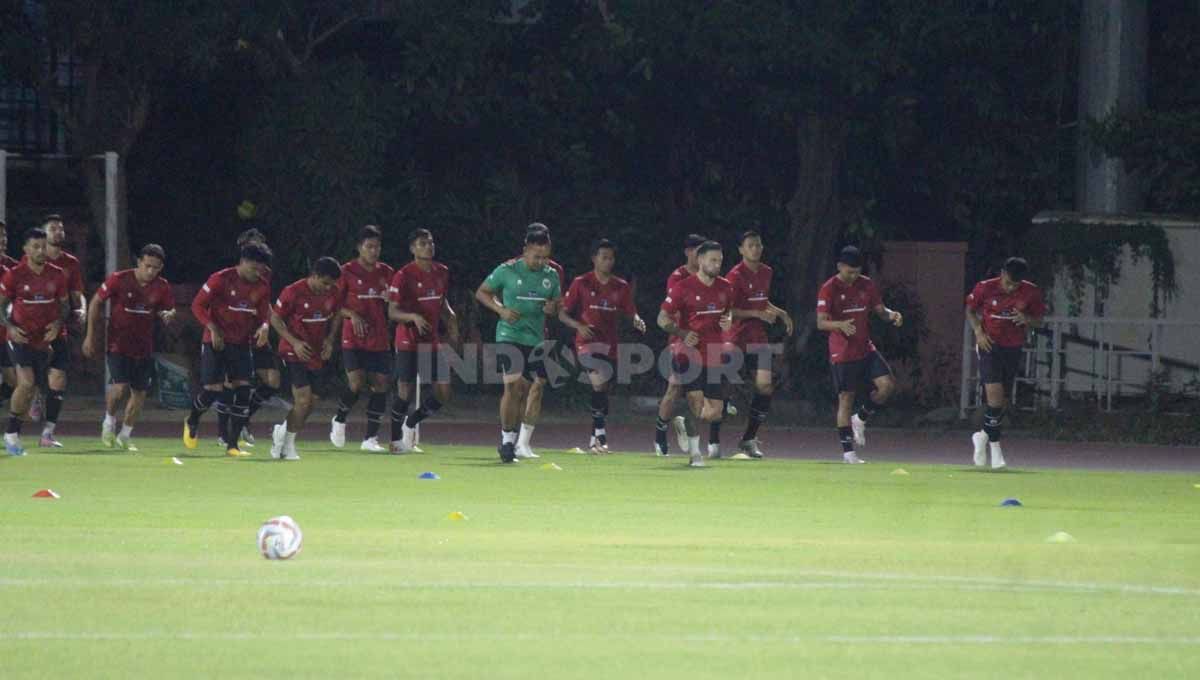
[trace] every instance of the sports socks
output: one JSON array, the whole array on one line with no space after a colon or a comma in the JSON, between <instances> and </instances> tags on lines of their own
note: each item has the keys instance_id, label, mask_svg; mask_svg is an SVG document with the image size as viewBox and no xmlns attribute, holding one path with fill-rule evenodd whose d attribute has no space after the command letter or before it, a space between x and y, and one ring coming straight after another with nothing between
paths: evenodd
<instances>
[{"instance_id":1,"label":"sports socks","mask_svg":"<svg viewBox=\"0 0 1200 680\"><path fill-rule=\"evenodd\" d=\"M854 451L853 433L851 427L848 426L844 427L838 427L838 436L843 452L848 453Z\"/></svg>"},{"instance_id":2,"label":"sports socks","mask_svg":"<svg viewBox=\"0 0 1200 680\"><path fill-rule=\"evenodd\" d=\"M252 397L253 388L249 385L241 385L234 388L234 399L229 408L230 415L228 428L225 433L225 440L228 448L237 448L239 436L249 419L249 408Z\"/></svg>"},{"instance_id":3,"label":"sports socks","mask_svg":"<svg viewBox=\"0 0 1200 680\"><path fill-rule=\"evenodd\" d=\"M369 397L366 410L367 424L365 439L376 438L381 427L382 419L387 409L387 402L388 396L386 392L372 392Z\"/></svg>"},{"instance_id":4,"label":"sports socks","mask_svg":"<svg viewBox=\"0 0 1200 680\"><path fill-rule=\"evenodd\" d=\"M347 386L339 395L338 400L338 406L335 416L335 420L340 423L344 424L350 411L359 399L359 393L352 390Z\"/></svg>"},{"instance_id":5,"label":"sports socks","mask_svg":"<svg viewBox=\"0 0 1200 680\"><path fill-rule=\"evenodd\" d=\"M202 389L194 398L192 410L188 417L187 422L190 428L194 433L198 425L200 418L218 399L221 392L207 389ZM219 431L223 437L228 430L227 428Z\"/></svg>"},{"instance_id":6,"label":"sports socks","mask_svg":"<svg viewBox=\"0 0 1200 680\"><path fill-rule=\"evenodd\" d=\"M668 431L668 423L669 422L658 416L655 426L656 430L655 435L655 441L659 448L665 452L668 450L668 441L667 437Z\"/></svg>"},{"instance_id":7,"label":"sports socks","mask_svg":"<svg viewBox=\"0 0 1200 680\"><path fill-rule=\"evenodd\" d=\"M261 383L253 388L252 396L249 411L249 417L253 417L261 407L275 395L279 390L266 384Z\"/></svg>"},{"instance_id":8,"label":"sports socks","mask_svg":"<svg viewBox=\"0 0 1200 680\"><path fill-rule=\"evenodd\" d=\"M391 437L392 441L401 441L403 434L403 427L407 415L410 402L396 394L393 398L390 414L391 422Z\"/></svg>"},{"instance_id":9,"label":"sports socks","mask_svg":"<svg viewBox=\"0 0 1200 680\"><path fill-rule=\"evenodd\" d=\"M423 420L436 413L442 407L442 403L435 397L429 396L423 402L421 406L408 416L406 423L408 427L413 428L420 424Z\"/></svg>"},{"instance_id":10,"label":"sports socks","mask_svg":"<svg viewBox=\"0 0 1200 680\"><path fill-rule=\"evenodd\" d=\"M598 443L602 445L606 445L606 418L609 408L609 401L607 392L592 391L591 396L591 410L593 430L593 435ZM663 431L665 436L665 428Z\"/></svg>"},{"instance_id":11,"label":"sports socks","mask_svg":"<svg viewBox=\"0 0 1200 680\"><path fill-rule=\"evenodd\" d=\"M769 412L772 397L769 395L758 394L756 393L751 401L749 417L746 429L742 437L742 441L747 441L755 439L759 428L766 419Z\"/></svg>"},{"instance_id":12,"label":"sports socks","mask_svg":"<svg viewBox=\"0 0 1200 680\"><path fill-rule=\"evenodd\" d=\"M983 430L987 435L990 442L1000 442L1002 435L1001 424L1005 413L1005 409L1001 407L1000 408L989 406L985 408L983 423Z\"/></svg>"}]
</instances>

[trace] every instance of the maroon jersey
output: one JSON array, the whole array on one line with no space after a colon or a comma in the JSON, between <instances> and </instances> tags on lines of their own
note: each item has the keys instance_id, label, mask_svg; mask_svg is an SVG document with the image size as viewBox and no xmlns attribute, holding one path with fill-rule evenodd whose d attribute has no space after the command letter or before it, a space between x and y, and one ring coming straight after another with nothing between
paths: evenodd
<instances>
[{"instance_id":1,"label":"maroon jersey","mask_svg":"<svg viewBox=\"0 0 1200 680\"><path fill-rule=\"evenodd\" d=\"M838 331L829 331L829 351L831 364L846 363L863 359L876 349L870 338L869 318L873 309L882 303L880 292L874 282L866 276L858 276L852 284L846 285L835 275L825 282L818 293L817 313L827 313L831 321L853 320L856 331L854 335L849 337Z\"/></svg>"},{"instance_id":2,"label":"maroon jersey","mask_svg":"<svg viewBox=\"0 0 1200 680\"><path fill-rule=\"evenodd\" d=\"M108 322L107 343L107 353L139 358L148 357L154 350L154 329L156 316L161 312L172 310L176 304L169 282L159 276L144 286L138 282L134 268L112 273L97 291L97 297L103 301L111 301L110 317Z\"/></svg>"},{"instance_id":3,"label":"maroon jersey","mask_svg":"<svg viewBox=\"0 0 1200 680\"><path fill-rule=\"evenodd\" d=\"M673 286L660 309L672 315L678 315L681 329L696 332L701 338L696 347L704 364L708 366L720 365L720 349L724 344L724 332L720 327L721 317L730 310L733 297L732 285L724 277L717 277L711 285L705 285L697 276L691 276Z\"/></svg>"},{"instance_id":4,"label":"maroon jersey","mask_svg":"<svg viewBox=\"0 0 1200 680\"><path fill-rule=\"evenodd\" d=\"M0 255L0 279L10 269L19 264L19 261L5 254ZM0 343L6 343L8 335L7 327L4 326L0 326Z\"/></svg>"},{"instance_id":5,"label":"maroon jersey","mask_svg":"<svg viewBox=\"0 0 1200 680\"><path fill-rule=\"evenodd\" d=\"M352 321L344 318L342 329L342 349L373 351L390 351L390 334L387 313L388 290L395 272L389 265L379 262L369 271L356 259L343 264L339 286L341 307L358 313L367 323L367 334L361 338L355 334Z\"/></svg>"},{"instance_id":6,"label":"maroon jersey","mask_svg":"<svg viewBox=\"0 0 1200 680\"><path fill-rule=\"evenodd\" d=\"M318 370L325 364L320 355L331 324L335 322L339 307L339 295L336 285L321 293L313 292L306 278L297 281L282 290L273 307L273 312L281 318L291 334L297 337L307 344L312 353L307 362L302 362L286 338L280 338L278 352L287 362L302 363L311 370Z\"/></svg>"},{"instance_id":7,"label":"maroon jersey","mask_svg":"<svg viewBox=\"0 0 1200 680\"><path fill-rule=\"evenodd\" d=\"M262 277L252 283L244 280L238 275L236 267L230 267L212 274L192 302L192 311L197 320L205 327L202 342L209 344L212 340L211 333L207 326L211 321L218 327L226 344L247 345L254 344L254 335L260 326L269 321L270 287Z\"/></svg>"},{"instance_id":8,"label":"maroon jersey","mask_svg":"<svg viewBox=\"0 0 1200 680\"><path fill-rule=\"evenodd\" d=\"M632 288L624 279L612 275L607 283L601 283L593 271L574 278L564 298L564 308L567 314L592 328L594 334L590 340L575 334L576 351L605 355L614 360L617 355L618 333L618 320L621 315L632 317L638 313L633 301Z\"/></svg>"},{"instance_id":9,"label":"maroon jersey","mask_svg":"<svg viewBox=\"0 0 1200 680\"><path fill-rule=\"evenodd\" d=\"M44 338L47 329L54 321L62 319L62 302L68 299L68 282L65 274L60 268L47 264L36 274L27 262L22 262L6 272L0 280L0 294L12 302L11 319L27 336L29 347L44 351L49 345Z\"/></svg>"},{"instance_id":10,"label":"maroon jersey","mask_svg":"<svg viewBox=\"0 0 1200 680\"><path fill-rule=\"evenodd\" d=\"M1006 292L1002 286L1001 279L997 277L979 282L966 299L966 306L974 311L981 319L984 330L995 345L1003 347L1022 347L1025 342L1025 327L1017 325L1015 312L1021 312L1029 317L1040 318L1045 314L1046 309L1040 288L1030 282L1022 280L1012 292Z\"/></svg>"},{"instance_id":11,"label":"maroon jersey","mask_svg":"<svg viewBox=\"0 0 1200 680\"><path fill-rule=\"evenodd\" d=\"M10 269L15 266L19 263L19 261L6 254L0 254L0 268L3 268L5 270Z\"/></svg>"},{"instance_id":12,"label":"maroon jersey","mask_svg":"<svg viewBox=\"0 0 1200 680\"><path fill-rule=\"evenodd\" d=\"M60 250L58 258L47 258L46 262L62 270L66 279L68 287L68 293L78 293L82 295L84 289L80 262L78 258L64 250ZM66 338L68 334L66 324L64 324L61 333L61 337ZM27 256L23 256L21 262L27 262ZM76 318L72 313L68 320Z\"/></svg>"},{"instance_id":13,"label":"maroon jersey","mask_svg":"<svg viewBox=\"0 0 1200 680\"><path fill-rule=\"evenodd\" d=\"M666 288L668 295L673 287L684 280L693 275L693 272L689 271L686 265L683 265L674 270L668 277ZM669 344L673 349L683 341L678 336L671 336Z\"/></svg>"},{"instance_id":14,"label":"maroon jersey","mask_svg":"<svg viewBox=\"0 0 1200 680\"><path fill-rule=\"evenodd\" d=\"M752 271L743 261L731 269L726 276L733 287L733 309L762 311L768 308L770 287L773 271L770 266L760 263L758 271ZM767 344L767 326L762 320L754 318L734 319L729 336L731 341L744 350L750 344Z\"/></svg>"},{"instance_id":15,"label":"maroon jersey","mask_svg":"<svg viewBox=\"0 0 1200 680\"><path fill-rule=\"evenodd\" d=\"M395 273L389 288L389 300L397 304L403 312L418 313L430 324L430 330L422 335L413 324L401 323L397 325L394 338L396 351L411 351L417 348L418 343L436 348L441 344L439 326L443 304L449 285L449 269L439 262L432 262L429 272L424 271L415 261L404 266Z\"/></svg>"}]
</instances>

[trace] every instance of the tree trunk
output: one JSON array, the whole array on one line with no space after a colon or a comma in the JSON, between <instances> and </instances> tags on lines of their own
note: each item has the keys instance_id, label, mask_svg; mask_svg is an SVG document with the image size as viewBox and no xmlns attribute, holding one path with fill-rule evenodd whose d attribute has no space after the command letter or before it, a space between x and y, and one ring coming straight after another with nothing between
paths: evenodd
<instances>
[{"instance_id":1,"label":"tree trunk","mask_svg":"<svg viewBox=\"0 0 1200 680\"><path fill-rule=\"evenodd\" d=\"M797 126L798 166L795 191L787 206L790 217L788 245L788 310L796 323L796 332L787 355L792 360L805 349L815 328L816 293L831 273L833 252L842 227L839 182L847 133L844 121L829 114L808 113L800 119Z\"/></svg>"}]
</instances>

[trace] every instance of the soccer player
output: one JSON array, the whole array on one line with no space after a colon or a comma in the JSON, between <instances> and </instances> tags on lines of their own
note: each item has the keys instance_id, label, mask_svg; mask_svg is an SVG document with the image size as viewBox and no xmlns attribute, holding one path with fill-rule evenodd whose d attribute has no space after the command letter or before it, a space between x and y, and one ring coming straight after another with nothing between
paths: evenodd
<instances>
[{"instance_id":1,"label":"soccer player","mask_svg":"<svg viewBox=\"0 0 1200 680\"><path fill-rule=\"evenodd\" d=\"M48 383L53 394L65 387L65 374L68 358L61 332L69 315L69 285L63 270L47 263L47 233L39 227L26 230L23 241L24 256L18 265L8 270L0 281L0 323L8 330L8 344L19 383L12 396L10 417L5 436L5 448L10 455L21 456L26 454L19 437L23 419L29 411L38 373L47 372ZM50 402L50 406L61 405L61 397Z\"/></svg>"},{"instance_id":2,"label":"soccer player","mask_svg":"<svg viewBox=\"0 0 1200 680\"><path fill-rule=\"evenodd\" d=\"M265 344L269 338L270 288L263 278L264 271L270 262L272 254L266 244L249 243L241 249L238 265L221 270L211 275L192 302L191 309L195 317L205 328L202 339L200 377L202 389L195 398L192 410L184 424L183 443L187 449L197 448L199 420L223 391L226 379L234 386L234 397L229 407L231 414L224 436L227 456L240 457L252 455L238 447L238 436L248 421L252 389L249 383L254 372L252 346Z\"/></svg>"},{"instance_id":3,"label":"soccer player","mask_svg":"<svg viewBox=\"0 0 1200 680\"><path fill-rule=\"evenodd\" d=\"M724 416L723 381L718 370L724 363L729 351L722 335L732 327L733 288L729 281L720 276L723 254L719 243L706 241L696 248L697 272L672 286L661 306L657 320L658 325L667 333L680 339L680 345L673 358L673 367L694 419L711 424ZM699 437L693 424L687 422L689 467L705 467L704 458L699 447Z\"/></svg>"},{"instance_id":4,"label":"soccer player","mask_svg":"<svg viewBox=\"0 0 1200 680\"><path fill-rule=\"evenodd\" d=\"M673 372L668 378L667 390L660 401L656 426L655 451L658 456L669 456L667 433L668 425L673 423L681 451L688 452L690 445L683 417L674 417L675 404L682 392L677 376ZM678 283L698 272L696 249L708 239L698 234L689 234L684 240L684 251L686 262L671 273L668 278L666 288L667 294ZM672 334L668 344L673 357L672 366L676 365L674 359L681 344L681 340Z\"/></svg>"},{"instance_id":5,"label":"soccer player","mask_svg":"<svg viewBox=\"0 0 1200 680\"><path fill-rule=\"evenodd\" d=\"M576 331L575 342L576 353L583 368L587 370L592 387L591 399L592 431L588 451L594 454L609 454L606 430L606 420L609 408L608 390L616 369L618 338L618 321L621 316L629 318L637 331L644 334L646 327L634 304L632 287L623 279L613 274L616 247L610 240L601 238L591 246L592 271L574 279L563 300L563 307L559 312L559 320Z\"/></svg>"},{"instance_id":6,"label":"soccer player","mask_svg":"<svg viewBox=\"0 0 1200 680\"><path fill-rule=\"evenodd\" d=\"M966 299L966 315L974 330L978 352L980 376L986 399L983 430L973 433L974 463L978 468L987 465L990 448L990 463L993 470L1006 467L1001 445L1001 427L1008 401L1007 393L1018 373L1027 329L1040 327L1046 309L1040 288L1023 278L1028 269L1027 261L1017 256L1005 261L1000 276L979 282Z\"/></svg>"},{"instance_id":7,"label":"soccer player","mask_svg":"<svg viewBox=\"0 0 1200 680\"><path fill-rule=\"evenodd\" d=\"M270 323L279 336L279 354L287 365L292 387L293 405L284 422L274 427L270 454L273 459L300 460L295 444L296 436L307 420L313 405L312 381L315 375L331 357L340 331L339 314L340 297L336 286L342 271L337 259L325 256L312 263L309 275L284 288L271 310Z\"/></svg>"},{"instance_id":8,"label":"soccer player","mask_svg":"<svg viewBox=\"0 0 1200 680\"><path fill-rule=\"evenodd\" d=\"M386 409L392 365L391 333L387 313L387 295L394 273L393 268L380 261L382 233L378 226L368 225L360 230L357 243L358 257L342 265L343 274L339 283L343 321L341 340L343 365L347 376L347 386L340 396L336 413L331 424L330 441L336 448L345 446L347 417L365 387L370 391L366 409L367 427L360 449L373 452L385 452L389 450L378 443L378 434Z\"/></svg>"},{"instance_id":9,"label":"soccer player","mask_svg":"<svg viewBox=\"0 0 1200 680\"><path fill-rule=\"evenodd\" d=\"M0 384L0 407L11 397L17 383L16 375L8 349L7 340L7 328L0 325L0 375L3 379L3 384ZM10 269L17 265L18 261L7 254L8 239L7 226L3 219L0 219L0 277Z\"/></svg>"},{"instance_id":10,"label":"soccer player","mask_svg":"<svg viewBox=\"0 0 1200 680\"><path fill-rule=\"evenodd\" d=\"M763 458L757 439L758 429L767 418L773 393L772 370L767 352L767 327L778 321L783 321L788 336L794 332L794 324L786 311L772 304L769 299L773 269L762 261L764 248L760 233L750 229L740 236L739 250L742 260L725 275L733 287L733 326L730 332L730 339L745 359L745 366L753 376L755 394L751 402L748 423L737 448L753 458ZM764 359L768 361L764 364L759 362Z\"/></svg>"},{"instance_id":11,"label":"soccer player","mask_svg":"<svg viewBox=\"0 0 1200 680\"><path fill-rule=\"evenodd\" d=\"M531 438L536 425L540 417L545 389L548 382L548 376L544 362L538 362L536 372L527 392L517 445L515 451L517 458L536 458L540 457L531 449ZM558 276L560 292L566 288L565 272L562 266L550 257L553 247L549 229L544 223L534 222L527 226L525 234L544 233L548 240L549 248L547 255L546 266L554 271ZM553 348L546 348L546 354L549 355Z\"/></svg>"},{"instance_id":12,"label":"soccer player","mask_svg":"<svg viewBox=\"0 0 1200 680\"><path fill-rule=\"evenodd\" d=\"M477 289L475 296L478 301L500 317L496 330L499 366L503 374L504 392L500 403L501 441L498 451L503 463L512 463L517 460L516 447L524 400L544 358L542 344L544 337L546 316L557 314L560 302L560 283L557 274L546 265L550 248L550 237L544 232L527 233L523 255L520 259L500 264Z\"/></svg>"},{"instance_id":13,"label":"soccer player","mask_svg":"<svg viewBox=\"0 0 1200 680\"><path fill-rule=\"evenodd\" d=\"M884 306L878 287L870 278L862 275L862 255L857 247L847 246L841 250L837 262L837 274L826 281L818 292L817 309L817 329L829 333L829 351L835 389L838 395L837 425L844 461L851 464L864 463L855 450L866 447L865 428L869 417L880 410L894 391L895 381L890 368L870 339L869 316L871 312L898 327L903 323L903 315ZM873 388L854 412L855 397L868 382Z\"/></svg>"},{"instance_id":14,"label":"soccer player","mask_svg":"<svg viewBox=\"0 0 1200 680\"><path fill-rule=\"evenodd\" d=\"M108 277L90 302L85 335L82 348L84 356L90 359L97 356L100 342L99 322L103 315L103 302L112 301L107 330L106 359L110 380L105 399L106 410L101 429L101 442L107 447L117 446L123 450L138 451L130 441L134 425L143 407L155 371L153 362L155 318L169 324L175 317L176 302L169 282L160 275L165 263L165 251L159 244L147 244L141 249L136 268L115 272ZM116 430L118 404L129 395L119 435Z\"/></svg>"},{"instance_id":15,"label":"soccer player","mask_svg":"<svg viewBox=\"0 0 1200 680\"><path fill-rule=\"evenodd\" d=\"M46 262L62 270L67 280L71 313L67 322L83 323L86 318L86 302L83 292L82 270L78 258L63 249L66 237L63 220L60 215L52 214L45 217L42 227L46 234ZM51 381L48 376L43 429L39 447L62 447L54 437L57 419L60 414L67 385L66 368L69 362L68 330L65 324L60 331L60 341L54 344L53 351L63 355L62 364L63 370L56 372L57 379ZM41 409L34 409L36 416Z\"/></svg>"},{"instance_id":16,"label":"soccer player","mask_svg":"<svg viewBox=\"0 0 1200 680\"><path fill-rule=\"evenodd\" d=\"M457 318L446 296L449 286L449 270L445 265L434 260L435 244L432 233L426 229L417 229L409 235L409 247L414 259L395 273L389 289L388 317L397 323L394 340L397 381L397 391L391 411L391 452L398 454L414 451L416 428L423 420L437 412L451 397L449 368L443 349L439 326L445 317L448 341L456 345L459 335ZM433 389L413 413L407 413L417 379L433 385Z\"/></svg>"}]
</instances>

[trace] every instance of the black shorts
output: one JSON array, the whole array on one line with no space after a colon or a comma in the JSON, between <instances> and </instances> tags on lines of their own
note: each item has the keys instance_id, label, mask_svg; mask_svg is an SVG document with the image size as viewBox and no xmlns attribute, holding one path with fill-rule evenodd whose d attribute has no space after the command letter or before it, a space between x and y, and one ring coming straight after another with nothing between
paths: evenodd
<instances>
[{"instance_id":1,"label":"black shorts","mask_svg":"<svg viewBox=\"0 0 1200 680\"><path fill-rule=\"evenodd\" d=\"M1006 391L1010 389L1019 372L1023 353L1023 347L1001 347L993 345L991 352L977 351L979 362L980 383L985 385L990 384L1002 384Z\"/></svg>"},{"instance_id":2,"label":"black shorts","mask_svg":"<svg viewBox=\"0 0 1200 680\"><path fill-rule=\"evenodd\" d=\"M311 369L306 364L298 362L284 362L287 370L291 386L294 388L299 388L310 387L315 381L321 369Z\"/></svg>"},{"instance_id":3,"label":"black shorts","mask_svg":"<svg viewBox=\"0 0 1200 680\"><path fill-rule=\"evenodd\" d=\"M203 343L201 349L200 384L205 385L222 384L226 381L248 381L254 373L253 354L249 345L245 344L235 345L225 344L223 349L219 351L215 350L210 343Z\"/></svg>"},{"instance_id":4,"label":"black shorts","mask_svg":"<svg viewBox=\"0 0 1200 680\"><path fill-rule=\"evenodd\" d=\"M447 383L451 380L447 358L442 348L434 349L427 346L420 349L412 350L400 350L395 353L395 362L396 374L398 382L413 384L419 379L422 384Z\"/></svg>"},{"instance_id":5,"label":"black shorts","mask_svg":"<svg viewBox=\"0 0 1200 680\"><path fill-rule=\"evenodd\" d=\"M38 375L43 375L46 369L55 369L66 371L69 365L70 353L66 339L60 337L52 342L48 349L41 350L33 349L28 343L15 343L8 341L9 352L13 366L33 368Z\"/></svg>"},{"instance_id":6,"label":"black shorts","mask_svg":"<svg viewBox=\"0 0 1200 680\"><path fill-rule=\"evenodd\" d=\"M110 384L128 384L134 391L145 391L149 389L152 383L155 372L154 358L150 356L142 357L133 357L111 353L106 355L106 363L108 368Z\"/></svg>"},{"instance_id":7,"label":"black shorts","mask_svg":"<svg viewBox=\"0 0 1200 680\"><path fill-rule=\"evenodd\" d=\"M6 342L0 344L0 369L11 368L14 366L8 347L8 343Z\"/></svg>"},{"instance_id":8,"label":"black shorts","mask_svg":"<svg viewBox=\"0 0 1200 680\"><path fill-rule=\"evenodd\" d=\"M672 368L684 393L702 391L706 399L721 400L725 399L725 386L726 378L724 373L698 362L699 366L694 366L689 355L680 353L672 356ZM728 362L731 357L723 357L724 361ZM694 371L695 375L690 374Z\"/></svg>"},{"instance_id":9,"label":"black shorts","mask_svg":"<svg viewBox=\"0 0 1200 680\"><path fill-rule=\"evenodd\" d=\"M855 361L833 364L832 369L835 392L857 392L860 387L868 384L880 377L893 375L890 367L879 352L873 351L865 358Z\"/></svg>"},{"instance_id":10,"label":"black shorts","mask_svg":"<svg viewBox=\"0 0 1200 680\"><path fill-rule=\"evenodd\" d=\"M544 343L537 346L530 346L513 343L500 342L496 343L497 355L497 366L504 375L510 375L519 374L528 381L533 382L536 378L547 379L547 374L545 362L549 347Z\"/></svg>"},{"instance_id":11,"label":"black shorts","mask_svg":"<svg viewBox=\"0 0 1200 680\"><path fill-rule=\"evenodd\" d=\"M253 363L255 371L278 368L275 352L268 342L268 345L261 347L254 346L252 350Z\"/></svg>"},{"instance_id":12,"label":"black shorts","mask_svg":"<svg viewBox=\"0 0 1200 680\"><path fill-rule=\"evenodd\" d=\"M373 351L357 349L343 349L342 354L343 367L347 373L359 370L369 373L391 375L391 351Z\"/></svg>"}]
</instances>

